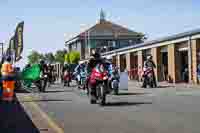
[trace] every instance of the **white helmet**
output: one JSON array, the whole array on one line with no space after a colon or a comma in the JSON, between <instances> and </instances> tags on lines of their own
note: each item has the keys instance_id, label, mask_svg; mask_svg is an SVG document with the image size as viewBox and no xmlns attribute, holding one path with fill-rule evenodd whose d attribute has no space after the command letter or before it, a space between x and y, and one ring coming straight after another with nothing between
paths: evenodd
<instances>
[{"instance_id":1,"label":"white helmet","mask_svg":"<svg viewBox=\"0 0 200 133\"><path fill-rule=\"evenodd\" d=\"M111 56L107 56L106 59L111 60L113 58Z\"/></svg>"},{"instance_id":2,"label":"white helmet","mask_svg":"<svg viewBox=\"0 0 200 133\"><path fill-rule=\"evenodd\" d=\"M147 60L148 60L152 59L152 55L148 55L150 56L147 56Z\"/></svg>"}]
</instances>

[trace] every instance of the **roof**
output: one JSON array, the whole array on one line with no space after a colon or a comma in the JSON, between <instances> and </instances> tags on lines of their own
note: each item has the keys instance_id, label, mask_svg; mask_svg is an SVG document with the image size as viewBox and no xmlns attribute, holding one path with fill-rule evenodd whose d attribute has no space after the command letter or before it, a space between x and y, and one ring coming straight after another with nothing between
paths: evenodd
<instances>
[{"instance_id":1,"label":"roof","mask_svg":"<svg viewBox=\"0 0 200 133\"><path fill-rule=\"evenodd\" d=\"M141 33L136 32L122 26L116 24L109 21L102 21L104 22L100 22L95 25L89 29L79 35L81 36L85 36L89 31L91 37L92 36L102 36L111 35L116 36L114 35L123 36L143 36L143 34Z\"/></svg>"},{"instance_id":2,"label":"roof","mask_svg":"<svg viewBox=\"0 0 200 133\"><path fill-rule=\"evenodd\" d=\"M131 49L138 48L146 46L151 45L158 43L165 42L165 41L169 41L182 38L198 34L200 34L200 29L196 29L194 30L193 30L177 34L161 38L159 38L155 40L151 40L143 43L137 44L123 48L122 48L115 50L104 53L103 55L111 54L114 53L124 51Z\"/></svg>"},{"instance_id":3,"label":"roof","mask_svg":"<svg viewBox=\"0 0 200 133\"><path fill-rule=\"evenodd\" d=\"M119 25L109 21L104 20L106 21L101 21L97 23L97 24L85 31L81 33L75 37L65 42L67 43L76 38L81 38L79 39L87 37L88 35L92 38L93 37L98 37L96 38L106 36L118 38L118 37L122 37L126 36L127 37L137 38L141 38L145 35L142 33L136 32L134 31Z\"/></svg>"}]
</instances>

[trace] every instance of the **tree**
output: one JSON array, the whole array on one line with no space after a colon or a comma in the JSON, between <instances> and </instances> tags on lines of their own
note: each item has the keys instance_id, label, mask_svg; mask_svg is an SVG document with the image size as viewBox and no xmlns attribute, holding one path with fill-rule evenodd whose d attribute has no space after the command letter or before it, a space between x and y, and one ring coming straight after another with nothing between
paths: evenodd
<instances>
[{"instance_id":1,"label":"tree","mask_svg":"<svg viewBox=\"0 0 200 133\"><path fill-rule=\"evenodd\" d=\"M80 53L76 51L72 51L69 53L65 54L65 62L73 64L78 64L78 62L80 59Z\"/></svg>"},{"instance_id":2,"label":"tree","mask_svg":"<svg viewBox=\"0 0 200 133\"><path fill-rule=\"evenodd\" d=\"M66 54L65 55L65 62L70 63L70 54L68 53Z\"/></svg>"},{"instance_id":3,"label":"tree","mask_svg":"<svg viewBox=\"0 0 200 133\"><path fill-rule=\"evenodd\" d=\"M51 53L46 53L44 56L45 60L49 63L54 63L55 62L55 58L53 54L54 53L49 52Z\"/></svg>"},{"instance_id":4,"label":"tree","mask_svg":"<svg viewBox=\"0 0 200 133\"><path fill-rule=\"evenodd\" d=\"M32 51L28 56L28 63L32 64L39 63L39 60L44 58L44 56L38 52L36 51Z\"/></svg>"},{"instance_id":5,"label":"tree","mask_svg":"<svg viewBox=\"0 0 200 133\"><path fill-rule=\"evenodd\" d=\"M64 64L66 51L62 50L58 50L57 52L56 50L55 57L55 61L60 63L63 64Z\"/></svg>"},{"instance_id":6,"label":"tree","mask_svg":"<svg viewBox=\"0 0 200 133\"><path fill-rule=\"evenodd\" d=\"M80 53L76 51L72 51L69 53L70 63L74 64L78 64L78 63L80 59Z\"/></svg>"}]
</instances>

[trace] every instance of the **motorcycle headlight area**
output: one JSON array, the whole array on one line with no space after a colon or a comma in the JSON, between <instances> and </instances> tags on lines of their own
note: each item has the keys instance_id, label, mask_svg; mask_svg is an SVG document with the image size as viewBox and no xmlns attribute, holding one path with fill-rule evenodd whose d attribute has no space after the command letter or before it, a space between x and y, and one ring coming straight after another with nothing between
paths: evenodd
<instances>
[{"instance_id":1,"label":"motorcycle headlight area","mask_svg":"<svg viewBox=\"0 0 200 133\"><path fill-rule=\"evenodd\" d=\"M102 80L107 80L109 78L106 76L102 78L104 79Z\"/></svg>"}]
</instances>

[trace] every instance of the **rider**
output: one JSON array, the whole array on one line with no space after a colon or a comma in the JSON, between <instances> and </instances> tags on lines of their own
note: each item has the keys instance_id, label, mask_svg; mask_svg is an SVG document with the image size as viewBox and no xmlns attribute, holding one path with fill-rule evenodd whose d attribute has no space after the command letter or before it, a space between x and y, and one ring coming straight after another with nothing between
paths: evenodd
<instances>
[{"instance_id":1,"label":"rider","mask_svg":"<svg viewBox=\"0 0 200 133\"><path fill-rule=\"evenodd\" d=\"M94 49L93 48L92 53L88 64L88 68L89 74L93 68L97 66L96 65L102 61L101 59L101 55Z\"/></svg>"},{"instance_id":2,"label":"rider","mask_svg":"<svg viewBox=\"0 0 200 133\"><path fill-rule=\"evenodd\" d=\"M146 61L144 63L144 69L151 68L153 71L153 81L154 87L158 87L157 86L154 70L152 69L156 68L156 66L152 58L152 55L151 55L149 56L148 56ZM146 82L146 78L147 78L145 74L144 76L144 81L142 87L144 87L145 88L147 84ZM147 70L144 70L144 74L145 72Z\"/></svg>"},{"instance_id":3,"label":"rider","mask_svg":"<svg viewBox=\"0 0 200 133\"><path fill-rule=\"evenodd\" d=\"M48 73L48 67L44 60L40 60L40 64L39 62L40 66L40 67L42 74L43 75Z\"/></svg>"},{"instance_id":4,"label":"rider","mask_svg":"<svg viewBox=\"0 0 200 133\"><path fill-rule=\"evenodd\" d=\"M65 63L63 68L62 71L62 81L64 81L64 75L67 74L69 77L70 82L71 80L71 73L70 75L71 70L70 65L66 63ZM66 73L66 72L67 72L68 73Z\"/></svg>"},{"instance_id":5,"label":"rider","mask_svg":"<svg viewBox=\"0 0 200 133\"><path fill-rule=\"evenodd\" d=\"M85 72L85 64L84 63L82 64L77 65L77 67L75 69L75 74L78 81L78 85L81 85L81 77L82 79L81 74L83 72Z\"/></svg>"},{"instance_id":6,"label":"rider","mask_svg":"<svg viewBox=\"0 0 200 133\"><path fill-rule=\"evenodd\" d=\"M48 66L48 72L49 82L52 83L53 81L53 67L50 63Z\"/></svg>"},{"instance_id":7,"label":"rider","mask_svg":"<svg viewBox=\"0 0 200 133\"><path fill-rule=\"evenodd\" d=\"M88 77L86 81L86 88L88 88L88 86L89 78L93 68L96 67L97 64L101 62L102 62L101 55L94 49L93 48L90 59L87 65L87 73Z\"/></svg>"}]
</instances>

